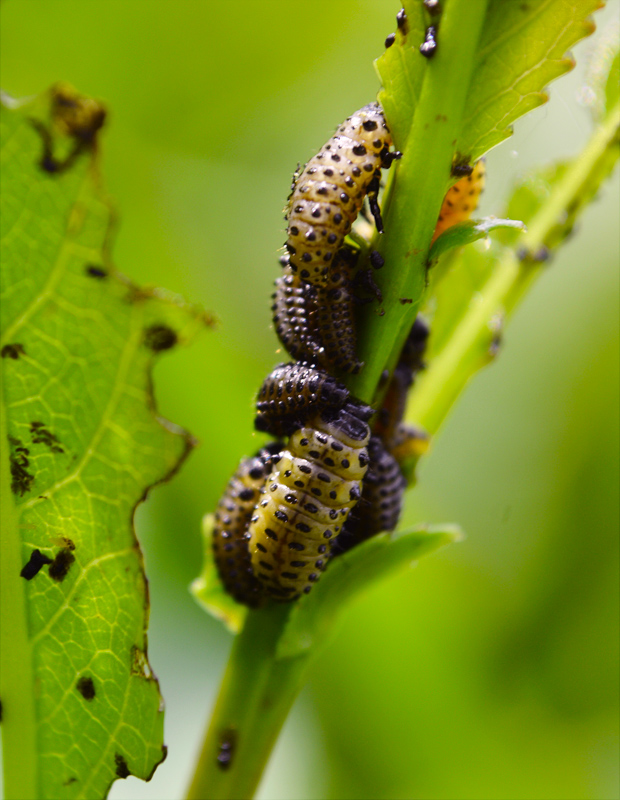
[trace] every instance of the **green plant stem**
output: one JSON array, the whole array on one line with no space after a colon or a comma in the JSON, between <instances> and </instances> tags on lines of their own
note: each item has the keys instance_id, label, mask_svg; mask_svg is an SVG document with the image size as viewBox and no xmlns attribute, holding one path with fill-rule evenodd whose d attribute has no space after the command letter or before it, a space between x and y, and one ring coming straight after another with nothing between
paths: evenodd
<instances>
[{"instance_id":1,"label":"green plant stem","mask_svg":"<svg viewBox=\"0 0 620 800\"><path fill-rule=\"evenodd\" d=\"M386 367L392 367L415 318L424 290L429 246L444 195L449 184L454 145L460 132L465 105L488 0L449 0L442 15L439 46L436 55L428 62L418 105L402 158L398 164L385 217L385 233L378 244L385 261L382 276L385 316L370 315L360 333L359 356L365 363L364 369L350 380L349 387L356 396L367 402L372 402L382 372ZM401 299L411 299L411 303L401 303ZM387 365L386 354L391 354Z\"/></svg>"},{"instance_id":2,"label":"green plant stem","mask_svg":"<svg viewBox=\"0 0 620 800\"><path fill-rule=\"evenodd\" d=\"M2 380L0 375L0 490L2 499L0 511L0 550L1 554L0 605L3 611L0 633L0 697L2 701L3 719L2 729L4 792L5 800L36 800L38 779L34 681L31 648L29 640L25 592L26 582L20 575L22 561L17 509L14 504L10 484L8 444Z\"/></svg>"},{"instance_id":3,"label":"green plant stem","mask_svg":"<svg viewBox=\"0 0 620 800\"><path fill-rule=\"evenodd\" d=\"M235 639L214 711L205 738L195 774L187 795L189 800L246 800L254 795L274 744L297 694L301 688L310 657L306 655L284 659L276 659L276 648L290 609L287 604L273 604L267 608L249 613L242 631ZM231 761L228 769L222 769L217 760L222 741L232 731L233 744Z\"/></svg>"},{"instance_id":4,"label":"green plant stem","mask_svg":"<svg viewBox=\"0 0 620 800\"><path fill-rule=\"evenodd\" d=\"M454 331L445 347L435 358L426 372L421 375L407 410L407 418L422 426L431 434L435 433L447 415L454 401L476 370L490 361L489 348L494 334L489 322L498 314L503 318L512 312L527 290L542 271L541 264L528 258L520 260L515 253L522 251L533 254L546 244L549 237L579 197L602 156L617 136L620 122L620 107L616 107L595 131L583 152L569 167L563 177L554 187L548 199L531 222L527 231L518 238L514 249L506 250L479 294L478 302L473 303Z\"/></svg>"}]
</instances>

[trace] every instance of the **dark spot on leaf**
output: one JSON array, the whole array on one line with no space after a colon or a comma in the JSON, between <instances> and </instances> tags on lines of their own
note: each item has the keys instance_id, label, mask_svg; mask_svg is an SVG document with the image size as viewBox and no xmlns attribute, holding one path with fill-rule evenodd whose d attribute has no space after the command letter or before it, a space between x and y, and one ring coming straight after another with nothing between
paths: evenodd
<instances>
[{"instance_id":1,"label":"dark spot on leaf","mask_svg":"<svg viewBox=\"0 0 620 800\"><path fill-rule=\"evenodd\" d=\"M0 722L2 721L3 711L2 701L0 699Z\"/></svg>"},{"instance_id":2,"label":"dark spot on leaf","mask_svg":"<svg viewBox=\"0 0 620 800\"><path fill-rule=\"evenodd\" d=\"M147 347L155 352L166 350L172 348L177 342L177 333L167 326L162 324L155 324L144 330L144 342Z\"/></svg>"},{"instance_id":3,"label":"dark spot on leaf","mask_svg":"<svg viewBox=\"0 0 620 800\"><path fill-rule=\"evenodd\" d=\"M126 779L131 773L130 772L126 761L124 757L120 754L116 753L114 757L115 759L115 773L118 778Z\"/></svg>"},{"instance_id":4,"label":"dark spot on leaf","mask_svg":"<svg viewBox=\"0 0 620 800\"><path fill-rule=\"evenodd\" d=\"M88 276L101 279L108 277L108 272L103 267L95 265L90 264L85 267L85 271Z\"/></svg>"},{"instance_id":5,"label":"dark spot on leaf","mask_svg":"<svg viewBox=\"0 0 620 800\"><path fill-rule=\"evenodd\" d=\"M237 731L233 728L228 728L220 733L218 751L216 759L219 769L226 770L230 767L237 741Z\"/></svg>"},{"instance_id":6,"label":"dark spot on leaf","mask_svg":"<svg viewBox=\"0 0 620 800\"><path fill-rule=\"evenodd\" d=\"M27 580L32 580L38 573L44 565L53 563L51 558L41 553L39 549L34 549L31 554L29 561L25 564L19 575Z\"/></svg>"},{"instance_id":7,"label":"dark spot on leaf","mask_svg":"<svg viewBox=\"0 0 620 800\"><path fill-rule=\"evenodd\" d=\"M75 557L69 548L62 548L56 555L49 568L49 574L52 579L58 582L62 582L68 573L71 566L75 562Z\"/></svg>"},{"instance_id":8,"label":"dark spot on leaf","mask_svg":"<svg viewBox=\"0 0 620 800\"><path fill-rule=\"evenodd\" d=\"M96 693L94 683L91 677L87 676L81 676L76 683L76 688L85 700L90 701L94 698Z\"/></svg>"},{"instance_id":9,"label":"dark spot on leaf","mask_svg":"<svg viewBox=\"0 0 620 800\"><path fill-rule=\"evenodd\" d=\"M413 303L413 299L411 298L399 298L399 302L404 305Z\"/></svg>"},{"instance_id":10,"label":"dark spot on leaf","mask_svg":"<svg viewBox=\"0 0 620 800\"><path fill-rule=\"evenodd\" d=\"M32 440L33 443L42 443L48 447L52 452L59 453L64 453L64 449L60 446L60 439L48 429L43 422L37 421L30 422L30 428Z\"/></svg>"},{"instance_id":11,"label":"dark spot on leaf","mask_svg":"<svg viewBox=\"0 0 620 800\"><path fill-rule=\"evenodd\" d=\"M18 343L13 344L8 344L3 347L0 351L0 356L4 358L8 357L16 361L20 356L25 354L25 351L23 345Z\"/></svg>"},{"instance_id":12,"label":"dark spot on leaf","mask_svg":"<svg viewBox=\"0 0 620 800\"><path fill-rule=\"evenodd\" d=\"M28 449L22 446L22 442L17 438L9 436L8 440L12 448L12 451L9 457L11 476L11 489L13 493L22 496L29 491L34 481L34 475L26 470L29 466Z\"/></svg>"},{"instance_id":13,"label":"dark spot on leaf","mask_svg":"<svg viewBox=\"0 0 620 800\"><path fill-rule=\"evenodd\" d=\"M78 780L75 776L71 776L65 781L63 785L66 786L68 786L74 783Z\"/></svg>"},{"instance_id":14,"label":"dark spot on leaf","mask_svg":"<svg viewBox=\"0 0 620 800\"><path fill-rule=\"evenodd\" d=\"M451 175L454 177L463 177L471 175L473 172L473 167L471 164L471 155L463 155L460 153L455 153L451 170Z\"/></svg>"}]
</instances>

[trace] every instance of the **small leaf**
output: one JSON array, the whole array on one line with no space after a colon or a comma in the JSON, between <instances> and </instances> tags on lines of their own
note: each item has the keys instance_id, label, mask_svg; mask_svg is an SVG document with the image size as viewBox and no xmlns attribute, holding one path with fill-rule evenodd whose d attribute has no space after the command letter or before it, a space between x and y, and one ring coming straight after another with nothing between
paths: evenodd
<instances>
[{"instance_id":1,"label":"small leaf","mask_svg":"<svg viewBox=\"0 0 620 800\"><path fill-rule=\"evenodd\" d=\"M587 17L602 5L600 0L549 0L533 3L490 0L466 106L466 112L456 150L475 160L511 134L510 124L527 112L547 101L547 94L542 90L552 81L573 68L574 62L567 52L579 40L591 34L595 26Z\"/></svg>"},{"instance_id":2,"label":"small leaf","mask_svg":"<svg viewBox=\"0 0 620 800\"><path fill-rule=\"evenodd\" d=\"M452 226L439 236L431 248L429 255L429 266L437 261L442 254L454 248L466 245L487 237L490 232L497 229L508 228L525 230L526 226L520 220L510 219L501 219L492 216L479 220L469 220Z\"/></svg>"},{"instance_id":3,"label":"small leaf","mask_svg":"<svg viewBox=\"0 0 620 800\"><path fill-rule=\"evenodd\" d=\"M190 590L197 602L210 614L224 624L231 633L237 634L243 626L248 611L247 607L238 603L226 591L219 577L213 556L212 543L212 535L214 523L214 518L212 514L207 514L203 519L202 527L203 541L203 566L200 576L194 580L190 586Z\"/></svg>"},{"instance_id":4,"label":"small leaf","mask_svg":"<svg viewBox=\"0 0 620 800\"><path fill-rule=\"evenodd\" d=\"M30 779L36 798L102 798L115 778L133 775L147 780L164 757L162 700L147 658L148 595L142 556L133 528L133 513L152 486L174 474L194 444L191 435L156 415L150 372L160 353L190 339L207 321L203 312L160 290L140 289L114 271L109 256L111 209L101 195L96 167L96 134L105 113L99 104L63 86L31 102L5 104L1 110L2 206L2 400L7 433L1 437L3 477L11 464L3 505L11 508L15 524L3 533L2 583L12 600L12 609L5 608L18 644L2 649L4 750L17 752L26 727L35 728L30 740L35 750L6 761L7 796L20 796L20 764L32 764ZM19 721L20 708L29 719Z\"/></svg>"},{"instance_id":5,"label":"small leaf","mask_svg":"<svg viewBox=\"0 0 620 800\"><path fill-rule=\"evenodd\" d=\"M373 537L350 551L334 559L325 574L309 596L302 598L292 609L277 647L277 657L281 659L294 657L320 644L331 630L337 616L348 603L374 583L410 566L413 561L447 544L460 540L463 534L457 526L444 525L420 527L393 534L384 533Z\"/></svg>"}]
</instances>

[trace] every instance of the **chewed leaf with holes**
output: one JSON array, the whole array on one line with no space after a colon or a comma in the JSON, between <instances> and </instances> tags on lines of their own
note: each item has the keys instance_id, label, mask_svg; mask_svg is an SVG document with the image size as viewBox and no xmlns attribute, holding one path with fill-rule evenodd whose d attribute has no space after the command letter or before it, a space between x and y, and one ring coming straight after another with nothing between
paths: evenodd
<instances>
[{"instance_id":1,"label":"chewed leaf with holes","mask_svg":"<svg viewBox=\"0 0 620 800\"><path fill-rule=\"evenodd\" d=\"M133 529L133 511L151 486L174 473L191 447L191 436L156 416L149 372L158 353L188 339L207 321L203 313L155 290L140 290L112 270L107 255L111 211L97 189L97 136L105 115L101 106L62 85L26 106L5 100L2 110L2 289L3 323L0 346L3 378L2 466L3 483L2 592L3 607L2 686L4 748L8 754L7 795L59 798L103 797L114 779L132 774L147 780L165 754L162 738L163 714L158 684L150 670L146 650L148 595L141 553Z\"/></svg>"}]
</instances>

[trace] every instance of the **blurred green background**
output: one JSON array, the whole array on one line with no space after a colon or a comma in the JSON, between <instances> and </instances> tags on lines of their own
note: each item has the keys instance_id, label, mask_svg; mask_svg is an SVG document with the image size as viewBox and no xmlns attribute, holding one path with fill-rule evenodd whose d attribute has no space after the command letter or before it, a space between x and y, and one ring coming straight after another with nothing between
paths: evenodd
<instances>
[{"instance_id":1,"label":"blurred green background","mask_svg":"<svg viewBox=\"0 0 620 800\"><path fill-rule=\"evenodd\" d=\"M584 216L578 231L546 271L508 329L500 359L471 383L421 468L418 489L409 494L404 523L458 521L469 535L466 541L420 563L417 569L370 591L347 615L337 637L322 656L282 735L260 791L260 798L521 798L566 800L618 798L618 174ZM342 118L374 98L379 85L371 64L394 26L398 0L239 0L233 4L189 0L8 0L2 3L2 87L15 96L34 94L61 79L106 102L111 112L103 143L105 181L122 217L113 257L119 269L138 282L165 286L214 311L222 323L190 348L162 360L154 375L162 414L191 430L202 442L173 482L157 489L136 516L151 586L150 658L166 699L168 757L148 785L131 778L114 785L111 798L169 800L182 796L230 646L231 637L195 605L186 588L200 568L200 518L216 501L239 458L258 446L251 427L253 394L278 358L268 302L284 232L282 210L294 168L313 154ZM588 112L579 102L591 39L575 48L579 69L551 87L551 103L516 123L516 134L488 157L489 180L482 211L498 214L515 176L538 164L578 151L592 130ZM618 1L598 15L599 29L618 18Z\"/></svg>"}]
</instances>

